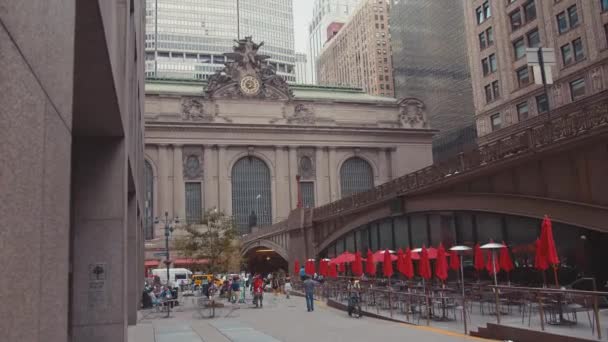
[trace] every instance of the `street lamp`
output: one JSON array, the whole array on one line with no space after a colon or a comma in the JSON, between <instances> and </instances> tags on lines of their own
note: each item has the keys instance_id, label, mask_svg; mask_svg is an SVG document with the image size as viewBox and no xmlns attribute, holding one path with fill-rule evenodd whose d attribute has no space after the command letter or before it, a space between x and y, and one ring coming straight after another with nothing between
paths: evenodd
<instances>
[{"instance_id":1,"label":"street lamp","mask_svg":"<svg viewBox=\"0 0 608 342\"><path fill-rule=\"evenodd\" d=\"M174 225L179 223L179 219L177 216L171 220L169 218L168 212L165 212L164 222L165 236L166 257L165 262L167 273L167 277L166 284L168 289L170 289L169 285L170 275L169 265L171 264L171 260L169 258L169 237L171 233L172 233L174 229ZM170 305L167 305L167 317L169 317L170 311ZM156 217L154 223L156 224L160 223L159 217Z\"/></svg>"},{"instance_id":2,"label":"street lamp","mask_svg":"<svg viewBox=\"0 0 608 342\"><path fill-rule=\"evenodd\" d=\"M460 275L461 281L462 299L463 317L465 334L467 334L466 307L465 292L464 281L463 254L472 249L467 246L461 245L459 246L453 246L450 250L451 252L459 254L460 262Z\"/></svg>"}]
</instances>

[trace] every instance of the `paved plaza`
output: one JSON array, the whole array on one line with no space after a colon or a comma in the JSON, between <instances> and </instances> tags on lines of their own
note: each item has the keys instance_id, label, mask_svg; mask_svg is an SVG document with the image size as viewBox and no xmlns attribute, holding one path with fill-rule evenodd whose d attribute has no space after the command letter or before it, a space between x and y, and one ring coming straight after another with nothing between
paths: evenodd
<instances>
[{"instance_id":1,"label":"paved plaza","mask_svg":"<svg viewBox=\"0 0 608 342\"><path fill-rule=\"evenodd\" d=\"M288 300L281 296L266 295L264 309L253 309L250 304L243 304L233 307L227 307L217 310L215 319L201 319L193 307L194 300L186 297L184 306L172 312L171 318L163 318L163 313L155 313L144 318L141 311L139 325L129 327L129 342L278 342L339 341L372 341L379 338L390 340L407 340L444 342L461 341L482 341L482 339L466 336L455 332L443 331L433 328L419 327L369 318L350 318L345 312L330 308L321 302L316 302L315 312L308 313L306 309L305 300L297 296Z\"/></svg>"}]
</instances>

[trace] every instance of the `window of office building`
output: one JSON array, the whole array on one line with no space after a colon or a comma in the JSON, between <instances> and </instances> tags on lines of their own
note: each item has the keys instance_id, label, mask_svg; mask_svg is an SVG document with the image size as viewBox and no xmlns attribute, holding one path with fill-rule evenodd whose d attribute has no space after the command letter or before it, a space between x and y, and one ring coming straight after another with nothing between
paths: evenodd
<instances>
[{"instance_id":1,"label":"window of office building","mask_svg":"<svg viewBox=\"0 0 608 342\"><path fill-rule=\"evenodd\" d=\"M497 71L497 67L496 56L495 54L491 54L488 58L489 62L490 70L491 73L493 73Z\"/></svg>"},{"instance_id":2,"label":"window of office building","mask_svg":"<svg viewBox=\"0 0 608 342\"><path fill-rule=\"evenodd\" d=\"M564 65L569 65L574 62L574 59L571 46L570 44L566 44L560 48L562 56L562 60Z\"/></svg>"},{"instance_id":3,"label":"window of office building","mask_svg":"<svg viewBox=\"0 0 608 342\"><path fill-rule=\"evenodd\" d=\"M512 31L514 31L520 28L523 24L522 17L520 9L518 9L509 14L510 20L510 22Z\"/></svg>"},{"instance_id":4,"label":"window of office building","mask_svg":"<svg viewBox=\"0 0 608 342\"><path fill-rule=\"evenodd\" d=\"M539 47L540 45L540 38L539 34L538 29L535 29L531 31L526 35L528 43L528 47L534 48L535 47Z\"/></svg>"},{"instance_id":5,"label":"window of office building","mask_svg":"<svg viewBox=\"0 0 608 342\"><path fill-rule=\"evenodd\" d=\"M572 42L572 46L574 51L574 59L577 61L584 59L585 55L582 40L581 38L577 38Z\"/></svg>"},{"instance_id":6,"label":"window of office building","mask_svg":"<svg viewBox=\"0 0 608 342\"><path fill-rule=\"evenodd\" d=\"M501 118L500 113L499 113L492 115L490 118L492 131L495 131L501 128L502 122Z\"/></svg>"},{"instance_id":7,"label":"window of office building","mask_svg":"<svg viewBox=\"0 0 608 342\"><path fill-rule=\"evenodd\" d=\"M574 28L574 27L578 26L579 22L578 14L576 5L572 5L574 6L569 7L567 11L568 13L569 22L570 28Z\"/></svg>"},{"instance_id":8,"label":"window of office building","mask_svg":"<svg viewBox=\"0 0 608 342\"><path fill-rule=\"evenodd\" d=\"M524 57L526 53L526 49L524 40L525 39L521 38L513 42L514 56L516 61Z\"/></svg>"},{"instance_id":9,"label":"window of office building","mask_svg":"<svg viewBox=\"0 0 608 342\"><path fill-rule=\"evenodd\" d=\"M538 113L543 113L548 111L549 107L549 106L546 95L545 94L541 94L543 95L536 96L536 100Z\"/></svg>"},{"instance_id":10,"label":"window of office building","mask_svg":"<svg viewBox=\"0 0 608 342\"><path fill-rule=\"evenodd\" d=\"M500 96L499 83L498 81L494 81L493 83L492 81L492 91L493 97L494 99L498 99Z\"/></svg>"},{"instance_id":11,"label":"window of office building","mask_svg":"<svg viewBox=\"0 0 608 342\"><path fill-rule=\"evenodd\" d=\"M485 49L487 46L486 35L485 31L479 34L479 41L480 49Z\"/></svg>"},{"instance_id":12,"label":"window of office building","mask_svg":"<svg viewBox=\"0 0 608 342\"><path fill-rule=\"evenodd\" d=\"M602 11L608 11L608 0L601 0L601 3Z\"/></svg>"},{"instance_id":13,"label":"window of office building","mask_svg":"<svg viewBox=\"0 0 608 342\"><path fill-rule=\"evenodd\" d=\"M524 102L519 104L515 107L517 107L518 121L523 121L527 119L529 115L529 111L528 104L527 102Z\"/></svg>"},{"instance_id":14,"label":"window of office building","mask_svg":"<svg viewBox=\"0 0 608 342\"><path fill-rule=\"evenodd\" d=\"M523 87L528 85L530 82L530 76L528 67L527 66L521 68L516 71L517 78L519 87Z\"/></svg>"},{"instance_id":15,"label":"window of office building","mask_svg":"<svg viewBox=\"0 0 608 342\"><path fill-rule=\"evenodd\" d=\"M531 0L524 4L524 9L526 22L532 21L532 20L536 19L537 16L536 11L535 0Z\"/></svg>"},{"instance_id":16,"label":"window of office building","mask_svg":"<svg viewBox=\"0 0 608 342\"><path fill-rule=\"evenodd\" d=\"M571 94L572 101L575 101L585 96L586 91L586 87L584 78L583 78L570 82L570 86Z\"/></svg>"}]
</instances>

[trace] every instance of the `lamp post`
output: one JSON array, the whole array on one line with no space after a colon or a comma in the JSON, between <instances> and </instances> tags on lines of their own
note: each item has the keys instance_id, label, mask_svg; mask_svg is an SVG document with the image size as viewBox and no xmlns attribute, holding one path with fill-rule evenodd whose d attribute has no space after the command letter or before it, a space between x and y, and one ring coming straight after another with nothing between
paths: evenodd
<instances>
[{"instance_id":1,"label":"lamp post","mask_svg":"<svg viewBox=\"0 0 608 342\"><path fill-rule=\"evenodd\" d=\"M179 223L179 219L177 216L171 220L169 218L168 212L165 212L164 222L165 236L165 241L166 257L165 262L167 273L167 277L166 284L168 289L170 289L169 285L170 275L169 265L171 264L171 260L169 258L169 238L174 229L174 225ZM167 305L167 318L170 314L170 305ZM156 224L161 223L157 216L154 222Z\"/></svg>"},{"instance_id":2,"label":"lamp post","mask_svg":"<svg viewBox=\"0 0 608 342\"><path fill-rule=\"evenodd\" d=\"M485 244L480 247L482 249L486 249L491 251L491 255L492 269L494 281L494 285L496 286L495 290L496 304L496 309L497 323L500 324L500 317L499 296L499 292L497 287L498 285L497 281L496 258L496 251L503 247L503 245L495 242L491 242L486 244Z\"/></svg>"},{"instance_id":3,"label":"lamp post","mask_svg":"<svg viewBox=\"0 0 608 342\"><path fill-rule=\"evenodd\" d=\"M467 335L467 330L466 311L466 307L465 292L464 283L463 260L463 256L464 252L472 250L467 246L461 245L463 246L454 246L449 250L455 253L459 254L460 262L460 269L462 296L463 317L464 325L464 331Z\"/></svg>"}]
</instances>

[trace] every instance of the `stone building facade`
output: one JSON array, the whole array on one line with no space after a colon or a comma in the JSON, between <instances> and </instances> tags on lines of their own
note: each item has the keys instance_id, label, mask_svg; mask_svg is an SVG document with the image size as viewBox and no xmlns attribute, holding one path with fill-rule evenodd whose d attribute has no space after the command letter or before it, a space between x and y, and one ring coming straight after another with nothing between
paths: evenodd
<instances>
[{"instance_id":1,"label":"stone building facade","mask_svg":"<svg viewBox=\"0 0 608 342\"><path fill-rule=\"evenodd\" d=\"M608 74L608 2L600 0L581 1L577 0L544 1L538 0L517 0L503 1L476 0L464 2L467 43L472 79L477 129L480 144L488 143L513 130L506 127L536 122L548 113L574 102L585 103L586 98L606 91ZM554 48L556 64L552 69L553 85L549 86L548 95L545 95L542 85L535 85L532 69L527 66L526 51L528 47Z\"/></svg>"},{"instance_id":2,"label":"stone building facade","mask_svg":"<svg viewBox=\"0 0 608 342\"><path fill-rule=\"evenodd\" d=\"M3 1L0 7L0 63L4 66L0 81L0 193L0 258L3 264L0 285L0 329L2 341L89 342L127 342L127 325L136 323L143 282L143 119L144 55L144 1L93 0L89 1L44 1Z\"/></svg>"},{"instance_id":3,"label":"stone building facade","mask_svg":"<svg viewBox=\"0 0 608 342\"><path fill-rule=\"evenodd\" d=\"M385 0L363 0L348 18L344 26L340 28L338 32L326 42L317 61L316 69L318 85L341 86L348 86L361 88L369 94L393 97L394 93L392 56L391 49L391 37L389 31L389 3Z\"/></svg>"},{"instance_id":4,"label":"stone building facade","mask_svg":"<svg viewBox=\"0 0 608 342\"><path fill-rule=\"evenodd\" d=\"M275 76L261 64L253 67L247 62L236 62L236 66L229 63L225 71L208 84L182 81L148 81L146 88L146 163L149 170L148 187L149 238L154 239L162 234L153 228L152 218L168 212L170 216L186 217L188 222L197 223L205 209L217 208L233 216L242 234L251 232L251 214L255 214L255 227L268 225L285 219L301 198L303 206L312 207L325 204L356 192L366 190L406 173L422 168L432 163L431 146L433 131L428 128L424 104L415 98L399 100L370 95L355 89L288 85ZM238 61L258 60L256 56L241 58L238 51L231 55Z\"/></svg>"}]
</instances>

